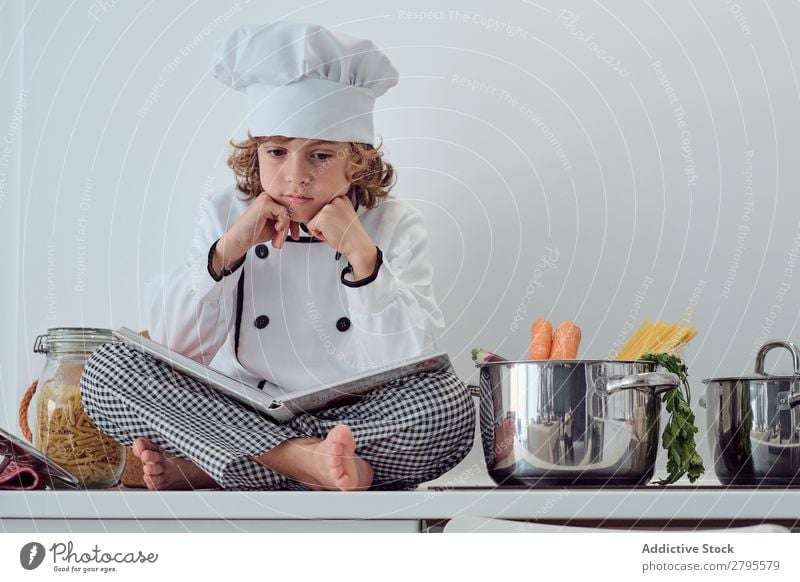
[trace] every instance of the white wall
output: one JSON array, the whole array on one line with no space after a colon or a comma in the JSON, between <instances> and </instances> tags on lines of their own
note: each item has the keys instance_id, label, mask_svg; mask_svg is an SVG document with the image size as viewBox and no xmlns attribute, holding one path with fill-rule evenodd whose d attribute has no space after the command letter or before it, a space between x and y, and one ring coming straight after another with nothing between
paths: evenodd
<instances>
[{"instance_id":1,"label":"white wall","mask_svg":"<svg viewBox=\"0 0 800 582\"><path fill-rule=\"evenodd\" d=\"M422 20L408 13L416 8L389 2L316 2L295 10L287 3L242 1L227 5L209 0L191 3L83 2L27 2L24 42L25 133L22 142L22 195L19 211L19 329L16 346L17 379L2 389L16 400L44 362L30 351L35 336L56 325L140 327L142 281L183 259L201 197L228 184L227 139L242 134L243 97L223 88L207 74L213 40L241 23L283 18L312 21L373 40L387 51L403 75L401 83L380 100L375 124L400 175L396 194L423 209L431 232L437 289L449 326L443 341L464 380L475 380L468 350L479 345L513 358L525 355L530 323L537 317L578 320L584 331L582 357L606 357L619 339L645 319L677 320L689 308L700 333L686 353L696 394L705 376L743 374L752 368L754 346L771 337L798 337L800 271L795 263L800 237L798 80L795 62L800 43L791 24L800 18L800 5L739 1L654 3L456 2L420 3L435 11ZM3 133L17 92L3 84ZM481 463L478 448L459 470L464 476ZM559 251L554 266L536 267L548 248ZM15 205L1 201L5 225Z\"/></svg>"},{"instance_id":2,"label":"white wall","mask_svg":"<svg viewBox=\"0 0 800 582\"><path fill-rule=\"evenodd\" d=\"M0 190L0 250L0 272L7 274L2 278L7 282L0 286L0 408L0 424L4 427L17 427L16 406L19 400L17 393L18 376L16 372L17 342L20 332L18 325L18 286L15 275L19 270L19 203L22 129L26 98L23 88L23 32L24 8L22 4L6 2L0 5L0 105Z\"/></svg>"}]
</instances>

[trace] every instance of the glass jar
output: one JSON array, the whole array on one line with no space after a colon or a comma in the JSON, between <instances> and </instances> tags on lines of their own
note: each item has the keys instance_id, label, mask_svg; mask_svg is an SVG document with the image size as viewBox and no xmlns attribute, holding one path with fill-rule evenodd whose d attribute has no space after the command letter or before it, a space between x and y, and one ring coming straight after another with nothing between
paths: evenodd
<instances>
[{"instance_id":1,"label":"glass jar","mask_svg":"<svg viewBox=\"0 0 800 582\"><path fill-rule=\"evenodd\" d=\"M47 334L38 336L34 346L34 352L47 354L46 363L38 381L36 392L28 410L28 423L32 432L33 446L75 476L84 488L109 488L117 483L125 465L125 447L110 437L99 432L83 409L80 393L80 379L85 362L94 350L102 344L116 341L110 330L94 328L64 328L50 328Z\"/></svg>"}]
</instances>

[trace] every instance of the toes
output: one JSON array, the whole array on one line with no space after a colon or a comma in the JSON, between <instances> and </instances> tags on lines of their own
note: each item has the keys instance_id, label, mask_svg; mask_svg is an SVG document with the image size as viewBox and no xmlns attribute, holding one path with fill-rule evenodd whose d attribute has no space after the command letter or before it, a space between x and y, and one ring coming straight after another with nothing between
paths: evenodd
<instances>
[{"instance_id":1,"label":"toes","mask_svg":"<svg viewBox=\"0 0 800 582\"><path fill-rule=\"evenodd\" d=\"M139 457L143 464L152 463L163 463L167 458L160 452L147 450L142 453L143 454Z\"/></svg>"},{"instance_id":2,"label":"toes","mask_svg":"<svg viewBox=\"0 0 800 582\"><path fill-rule=\"evenodd\" d=\"M159 447L158 447L149 440L143 437L135 438L132 448L135 455L139 458L146 451L160 451Z\"/></svg>"},{"instance_id":3,"label":"toes","mask_svg":"<svg viewBox=\"0 0 800 582\"><path fill-rule=\"evenodd\" d=\"M328 434L327 439L330 440L332 451L338 447L337 451L333 454L344 454L349 451L354 453L355 447L355 440L351 430L347 425L336 425Z\"/></svg>"},{"instance_id":4,"label":"toes","mask_svg":"<svg viewBox=\"0 0 800 582\"><path fill-rule=\"evenodd\" d=\"M147 463L143 465L143 474L151 476L155 476L164 474L165 470L164 466L160 463Z\"/></svg>"},{"instance_id":5,"label":"toes","mask_svg":"<svg viewBox=\"0 0 800 582\"><path fill-rule=\"evenodd\" d=\"M353 434L350 428L344 425L344 429L341 434L342 438L340 441L345 449L349 453L354 453L356 446L356 442Z\"/></svg>"},{"instance_id":6,"label":"toes","mask_svg":"<svg viewBox=\"0 0 800 582\"><path fill-rule=\"evenodd\" d=\"M352 438L352 433L348 426L342 424L338 424L330 431L329 435L334 441L339 442L345 441L349 438Z\"/></svg>"},{"instance_id":7,"label":"toes","mask_svg":"<svg viewBox=\"0 0 800 582\"><path fill-rule=\"evenodd\" d=\"M135 456L140 457L142 453L145 449L145 440L147 439L141 438L136 438L132 446L132 449Z\"/></svg>"},{"instance_id":8,"label":"toes","mask_svg":"<svg viewBox=\"0 0 800 582\"><path fill-rule=\"evenodd\" d=\"M150 475L149 478L152 485L152 490L163 490L169 488L169 483L165 476L161 475Z\"/></svg>"}]
</instances>

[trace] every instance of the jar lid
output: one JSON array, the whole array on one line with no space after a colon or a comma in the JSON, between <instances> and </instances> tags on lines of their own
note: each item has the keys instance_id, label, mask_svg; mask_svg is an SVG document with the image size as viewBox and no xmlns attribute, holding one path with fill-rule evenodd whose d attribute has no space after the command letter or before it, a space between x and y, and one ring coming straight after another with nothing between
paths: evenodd
<instances>
[{"instance_id":1,"label":"jar lid","mask_svg":"<svg viewBox=\"0 0 800 582\"><path fill-rule=\"evenodd\" d=\"M96 348L105 343L116 342L112 330L100 328L65 327L49 328L47 334L37 336L33 349L34 353L54 353L58 354L75 353L87 354L93 352Z\"/></svg>"}]
</instances>

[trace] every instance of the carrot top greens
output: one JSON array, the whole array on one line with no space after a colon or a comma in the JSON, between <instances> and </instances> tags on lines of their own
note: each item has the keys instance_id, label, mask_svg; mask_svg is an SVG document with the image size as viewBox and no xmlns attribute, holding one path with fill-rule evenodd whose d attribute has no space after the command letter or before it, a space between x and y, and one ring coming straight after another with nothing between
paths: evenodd
<instances>
[{"instance_id":1,"label":"carrot top greens","mask_svg":"<svg viewBox=\"0 0 800 582\"><path fill-rule=\"evenodd\" d=\"M662 433L662 446L668 451L667 478L654 482L660 486L674 483L687 473L690 482L694 483L705 470L702 459L696 449L695 435L698 431L695 421L695 417L690 405L691 392L688 380L688 369L682 360L676 356L666 353L647 353L639 359L655 362L679 377L681 384L678 389L668 391L662 397L671 416Z\"/></svg>"}]
</instances>

